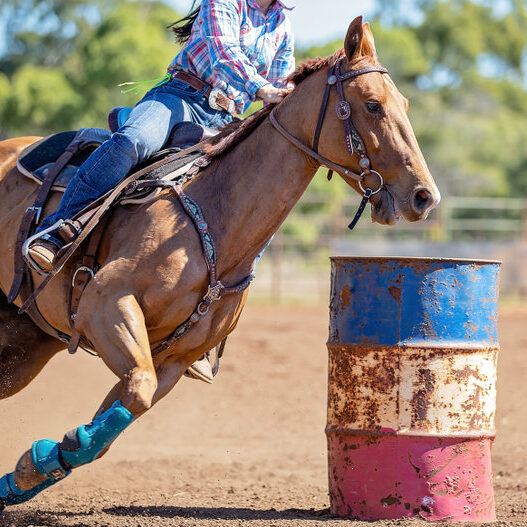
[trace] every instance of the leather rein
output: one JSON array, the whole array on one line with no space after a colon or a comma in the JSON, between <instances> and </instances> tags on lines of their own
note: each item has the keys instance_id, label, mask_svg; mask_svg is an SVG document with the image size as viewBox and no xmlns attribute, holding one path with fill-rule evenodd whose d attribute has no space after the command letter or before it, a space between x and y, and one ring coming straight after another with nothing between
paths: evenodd
<instances>
[{"instance_id":1,"label":"leather rein","mask_svg":"<svg viewBox=\"0 0 527 527\"><path fill-rule=\"evenodd\" d=\"M345 98L343 85L344 81L355 78L364 74L376 72L384 74L389 73L385 67L369 67L342 73L342 67L344 56L330 67L326 86L315 131L312 148L306 145L282 126L278 121L275 115L276 107L271 111L269 118L271 123L277 131L298 148L317 161L323 166L329 169L328 179L331 179L332 173L337 172L345 181L352 180L358 182L360 188L363 193L362 201L353 220L348 227L352 230L360 218L370 198L384 187L384 180L381 174L371 168L371 162L367 154L364 141L355 127L352 120L351 106ZM355 152L359 158L359 167L363 171L359 174L326 158L318 153L318 149L321 132L327 109L330 94L333 86L335 85L339 99L336 108L336 112L338 119L344 122L346 148L351 157ZM365 177L371 174L376 175L379 180L379 187L375 190L369 187L364 188L363 184Z\"/></svg>"}]
</instances>

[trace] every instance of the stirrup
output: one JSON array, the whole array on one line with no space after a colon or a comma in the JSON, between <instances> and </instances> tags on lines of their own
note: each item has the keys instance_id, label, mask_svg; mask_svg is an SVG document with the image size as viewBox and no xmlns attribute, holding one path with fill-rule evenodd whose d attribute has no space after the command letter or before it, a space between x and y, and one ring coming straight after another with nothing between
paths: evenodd
<instances>
[{"instance_id":1,"label":"stirrup","mask_svg":"<svg viewBox=\"0 0 527 527\"><path fill-rule=\"evenodd\" d=\"M42 269L39 266L31 257L29 253L29 249L32 244L37 240L41 238L45 235L59 228L64 222L64 220L59 220L50 227L27 238L22 247L22 254L24 259L30 268L36 271L40 275L46 276L50 273ZM60 250L64 249L66 247L62 247Z\"/></svg>"}]
</instances>

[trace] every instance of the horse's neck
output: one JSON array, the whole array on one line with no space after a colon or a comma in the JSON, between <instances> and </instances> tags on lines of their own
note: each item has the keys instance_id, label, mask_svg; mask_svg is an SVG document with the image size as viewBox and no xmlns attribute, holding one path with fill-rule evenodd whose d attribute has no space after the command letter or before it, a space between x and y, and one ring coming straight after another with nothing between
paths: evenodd
<instances>
[{"instance_id":1,"label":"horse's neck","mask_svg":"<svg viewBox=\"0 0 527 527\"><path fill-rule=\"evenodd\" d=\"M302 195L315 173L317 166L304 154L281 136L267 120L232 151L216 161L202 178L197 179L189 191L201 204L215 238L219 256L218 269L219 273L245 272L267 241L277 230Z\"/></svg>"}]
</instances>

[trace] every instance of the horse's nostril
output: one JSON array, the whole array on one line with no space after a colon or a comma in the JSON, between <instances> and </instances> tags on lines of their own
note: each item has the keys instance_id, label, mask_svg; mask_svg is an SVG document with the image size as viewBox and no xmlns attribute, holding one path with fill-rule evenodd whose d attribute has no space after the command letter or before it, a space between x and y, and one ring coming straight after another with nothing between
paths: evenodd
<instances>
[{"instance_id":1,"label":"horse's nostril","mask_svg":"<svg viewBox=\"0 0 527 527\"><path fill-rule=\"evenodd\" d=\"M428 190L424 189L419 189L414 195L414 208L419 212L423 212L427 210L431 205L433 201L432 194Z\"/></svg>"}]
</instances>

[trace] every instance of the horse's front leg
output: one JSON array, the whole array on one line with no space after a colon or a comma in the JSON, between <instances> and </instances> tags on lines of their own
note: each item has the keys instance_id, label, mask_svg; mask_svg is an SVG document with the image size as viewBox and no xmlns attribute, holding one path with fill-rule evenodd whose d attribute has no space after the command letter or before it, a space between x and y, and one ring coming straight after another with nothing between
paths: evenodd
<instances>
[{"instance_id":1,"label":"horse's front leg","mask_svg":"<svg viewBox=\"0 0 527 527\"><path fill-rule=\"evenodd\" d=\"M148 410L155 401L165 395L183 374L188 364L170 363L159 366L162 382L158 386L158 376L153 364L143 315L135 298L129 295L113 303L115 309L93 310L93 315L86 324L87 334L105 362L121 380L107 397L91 423L80 426L66 434L62 442L45 439L37 441L20 459L14 472L0 479L0 506L21 503L30 499L43 490L68 475L72 469L91 462L101 456L122 431L130 425L134 419Z\"/></svg>"}]
</instances>

